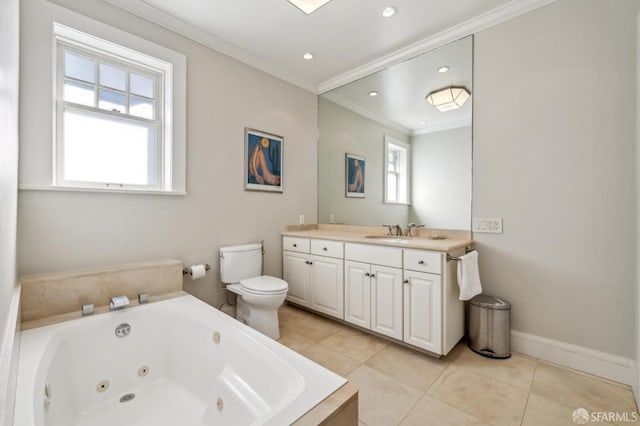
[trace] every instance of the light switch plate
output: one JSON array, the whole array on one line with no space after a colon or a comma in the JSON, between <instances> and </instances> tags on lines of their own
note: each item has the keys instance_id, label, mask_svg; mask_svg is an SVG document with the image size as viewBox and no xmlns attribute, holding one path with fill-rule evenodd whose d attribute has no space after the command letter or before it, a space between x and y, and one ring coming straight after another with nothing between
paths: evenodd
<instances>
[{"instance_id":1,"label":"light switch plate","mask_svg":"<svg viewBox=\"0 0 640 426\"><path fill-rule=\"evenodd\" d=\"M299 215L299 225L304 225L305 223L305 216L303 215Z\"/></svg>"},{"instance_id":2,"label":"light switch plate","mask_svg":"<svg viewBox=\"0 0 640 426\"><path fill-rule=\"evenodd\" d=\"M473 232L482 233L493 233L500 234L503 232L502 227L502 218L473 218L472 224L473 226Z\"/></svg>"}]
</instances>

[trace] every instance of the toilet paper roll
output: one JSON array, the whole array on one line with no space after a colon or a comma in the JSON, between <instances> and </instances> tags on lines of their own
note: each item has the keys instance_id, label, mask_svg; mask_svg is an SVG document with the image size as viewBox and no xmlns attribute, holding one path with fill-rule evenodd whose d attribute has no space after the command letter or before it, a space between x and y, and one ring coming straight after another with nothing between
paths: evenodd
<instances>
[{"instance_id":1,"label":"toilet paper roll","mask_svg":"<svg viewBox=\"0 0 640 426\"><path fill-rule=\"evenodd\" d=\"M195 265L191 265L190 267L191 275L191 279L194 280L204 277L206 273L206 269L205 265L201 264L197 264Z\"/></svg>"}]
</instances>

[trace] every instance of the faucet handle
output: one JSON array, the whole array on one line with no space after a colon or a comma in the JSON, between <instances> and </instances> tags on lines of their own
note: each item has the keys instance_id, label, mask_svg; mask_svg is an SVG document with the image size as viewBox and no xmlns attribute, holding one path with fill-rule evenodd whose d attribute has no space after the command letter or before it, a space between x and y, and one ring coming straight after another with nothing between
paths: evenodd
<instances>
[{"instance_id":1,"label":"faucet handle","mask_svg":"<svg viewBox=\"0 0 640 426\"><path fill-rule=\"evenodd\" d=\"M125 306L129 305L130 301L126 295L121 295L123 296L115 296L111 298L110 303L109 309L112 310L120 309L125 307Z\"/></svg>"},{"instance_id":2,"label":"faucet handle","mask_svg":"<svg viewBox=\"0 0 640 426\"><path fill-rule=\"evenodd\" d=\"M382 226L387 228L387 235L390 236L392 235L392 231L396 225L389 225L383 224Z\"/></svg>"},{"instance_id":3,"label":"faucet handle","mask_svg":"<svg viewBox=\"0 0 640 426\"><path fill-rule=\"evenodd\" d=\"M424 227L426 226L422 224L418 225L414 223L409 223L407 226L407 236L411 237L411 230L414 228L419 228Z\"/></svg>"}]
</instances>

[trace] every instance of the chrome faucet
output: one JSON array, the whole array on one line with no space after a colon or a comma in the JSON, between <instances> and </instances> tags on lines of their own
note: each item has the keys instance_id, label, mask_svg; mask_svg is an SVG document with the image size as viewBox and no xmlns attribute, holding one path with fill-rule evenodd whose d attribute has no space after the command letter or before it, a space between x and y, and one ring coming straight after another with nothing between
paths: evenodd
<instances>
[{"instance_id":1,"label":"chrome faucet","mask_svg":"<svg viewBox=\"0 0 640 426\"><path fill-rule=\"evenodd\" d=\"M412 237L412 235L411 233L413 228L418 228L426 226L424 225L418 225L414 223L409 223L407 226L407 232L406 236L408 237Z\"/></svg>"},{"instance_id":2,"label":"chrome faucet","mask_svg":"<svg viewBox=\"0 0 640 426\"><path fill-rule=\"evenodd\" d=\"M403 232L401 226L399 224L395 224L394 226L393 224L393 229L397 230L396 231L396 236L403 236Z\"/></svg>"},{"instance_id":3,"label":"chrome faucet","mask_svg":"<svg viewBox=\"0 0 640 426\"><path fill-rule=\"evenodd\" d=\"M128 305L129 305L130 301L126 295L121 295L123 296L116 296L112 297L110 301L109 308L110 310L114 310L121 309Z\"/></svg>"}]
</instances>

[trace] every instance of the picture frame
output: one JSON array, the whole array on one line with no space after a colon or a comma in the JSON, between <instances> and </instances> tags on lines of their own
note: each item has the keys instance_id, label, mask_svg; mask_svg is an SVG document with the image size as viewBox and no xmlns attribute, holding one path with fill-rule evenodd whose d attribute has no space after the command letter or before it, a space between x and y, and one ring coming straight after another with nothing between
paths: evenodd
<instances>
[{"instance_id":1,"label":"picture frame","mask_svg":"<svg viewBox=\"0 0 640 426\"><path fill-rule=\"evenodd\" d=\"M261 191L283 193L283 188L282 172L283 170L283 158L284 138L270 133L246 127L245 132L244 178L244 187L245 191Z\"/></svg>"},{"instance_id":2,"label":"picture frame","mask_svg":"<svg viewBox=\"0 0 640 426\"><path fill-rule=\"evenodd\" d=\"M347 153L345 155L345 193L346 197L365 198L365 171L366 161L365 157L353 154Z\"/></svg>"}]
</instances>

